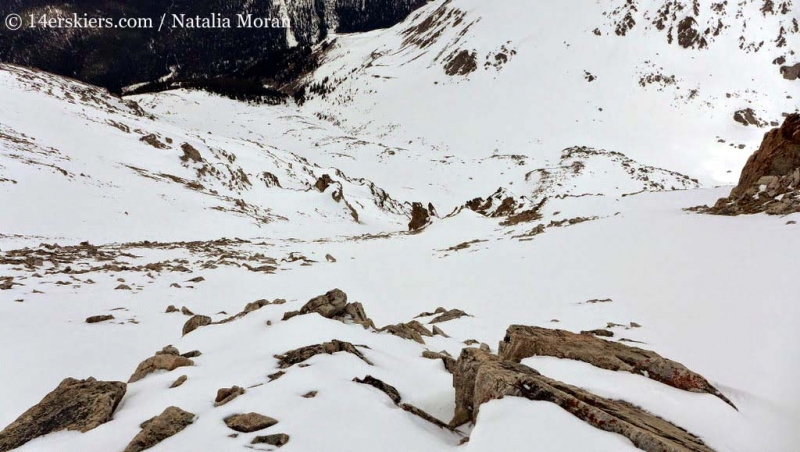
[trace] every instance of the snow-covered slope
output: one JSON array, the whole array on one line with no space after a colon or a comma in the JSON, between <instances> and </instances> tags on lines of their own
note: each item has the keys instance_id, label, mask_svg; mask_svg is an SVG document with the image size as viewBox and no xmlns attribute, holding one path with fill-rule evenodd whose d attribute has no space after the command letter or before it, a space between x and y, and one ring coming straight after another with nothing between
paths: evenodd
<instances>
[{"instance_id":1,"label":"snow-covered slope","mask_svg":"<svg viewBox=\"0 0 800 452\"><path fill-rule=\"evenodd\" d=\"M254 440L269 433L289 435L281 451L637 451L629 435L614 433L551 401L509 397L484 403L475 421L448 426L459 402L452 362L469 345L497 353L511 324L601 335L617 346L638 347L677 361L707 379L736 409L709 393L677 389L649 372L614 371L568 357L532 356L521 363L574 388L654 414L719 452L793 451L800 442L798 300L795 271L800 216L711 217L685 210L727 196L728 188L701 188L701 182L730 179L765 129L733 122L733 111L749 107L769 122L792 109L794 81L782 78L773 57L792 58L794 6L786 2L739 2L722 4L618 1L546 2L435 0L393 29L339 37L308 87L305 105L254 106L195 91L174 91L121 98L82 83L15 66L0 65L0 427L6 427L67 377L130 382L110 420L86 432L62 430L30 440L18 451L120 452L170 405L192 413L193 423L152 447L152 451L277 449ZM349 304L340 311L294 312L334 287L346 292ZM257 431L233 431L228 416L253 412L278 422ZM138 365L158 352L180 366L140 376ZM438 212L424 228L409 233L409 216L430 202ZM397 394L353 381L369 375L395 387ZM787 44L772 40L753 46L782 26Z\"/></svg>"},{"instance_id":2,"label":"snow-covered slope","mask_svg":"<svg viewBox=\"0 0 800 452\"><path fill-rule=\"evenodd\" d=\"M0 122L2 193L7 202L1 228L5 233L48 234L56 221L58 233L73 239L93 239L201 238L257 234L265 225L273 225L272 230L294 235L304 228L369 232L404 228L409 208L368 180L350 177L336 168L319 166L297 155L274 146L272 141L247 139L247 134L220 135L198 123L191 127L183 123L166 120L148 113L132 100L121 100L98 88L35 71L5 65L0 67L0 83L3 89L3 116ZM214 123L235 115L235 108L248 109L233 102L216 98ZM172 94L185 104L210 100L209 95L185 92ZM354 230L347 227L352 223L358 225Z\"/></svg>"},{"instance_id":3,"label":"snow-covered slope","mask_svg":"<svg viewBox=\"0 0 800 452\"><path fill-rule=\"evenodd\" d=\"M762 128L781 121L783 113L797 110L798 81L783 78L780 68L800 62L794 50L800 45L797 2L747 1L728 2L660 0L656 1L616 0L530 3L521 8L517 0L436 0L413 14L409 20L391 29L339 37L324 57L326 62L309 80L307 108L333 120L345 129L377 137L388 144L405 148L424 159L488 157L494 153L519 155L540 161L539 166L556 163L562 149L574 146L590 146L623 153L639 161L687 173L707 183L731 182L765 131L757 125L744 126L733 119L736 112L750 109Z\"/></svg>"}]
</instances>

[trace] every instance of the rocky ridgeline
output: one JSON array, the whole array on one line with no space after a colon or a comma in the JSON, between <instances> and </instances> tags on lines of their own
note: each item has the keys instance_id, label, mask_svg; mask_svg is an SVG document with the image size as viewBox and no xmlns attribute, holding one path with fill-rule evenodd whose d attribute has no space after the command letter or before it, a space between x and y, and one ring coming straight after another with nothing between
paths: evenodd
<instances>
[{"instance_id":1,"label":"rocky ridgeline","mask_svg":"<svg viewBox=\"0 0 800 452\"><path fill-rule=\"evenodd\" d=\"M353 382L373 387L386 395L394 405L411 415L453 433L456 438L465 436L459 426L480 421L478 414L483 403L509 396L553 403L595 428L625 436L639 449L650 452L712 452L711 448L695 435L658 416L623 400L612 400L546 376L519 362L530 356L551 356L582 361L602 369L632 372L681 390L711 394L734 406L729 400L703 377L682 365L650 351L599 338L592 334L581 334L532 326L511 325L494 355L486 343L477 348L463 348L457 361L446 352L422 351L422 358L442 361L445 370L453 375L456 406L452 420L448 423L411 404L403 402L402 394L392 384L369 375L353 377ZM171 372L182 367L193 366L192 358L200 356L199 350L181 354L178 349L170 345L143 361L134 372L127 383L67 379L0 433L0 452L12 450L35 438L62 430L89 431L112 420L130 384L135 384L156 372ZM390 334L425 345L423 336L448 336L435 325L471 316L462 310L441 308L418 315L433 331L417 320L377 329L361 304L348 302L345 292L335 289L308 301L299 311L285 311L283 321L288 322L298 316L313 315L359 327L359 334ZM138 452L155 446L165 439L191 428L199 416L174 406L169 407L140 425L141 429L129 442L123 452ZM374 364L365 354L371 347L333 339L327 342L304 346L275 356L278 372L267 376L270 381L283 377L290 378L290 367L308 367L306 361L317 355L353 354L371 368ZM263 414L251 412L226 415L222 421L234 434L258 432L275 426L279 421ZM240 397L247 397L248 390L238 386L218 389L213 406L218 407ZM289 442L290 436L281 432L253 437L251 444L264 444L280 447ZM266 306L284 304L261 300L247 305L242 312L222 322L209 323L203 327L233 321ZM178 387L188 379L182 374L169 388ZM317 392L312 391L302 397L313 398ZM477 341L464 341L469 345Z\"/></svg>"},{"instance_id":2,"label":"rocky ridgeline","mask_svg":"<svg viewBox=\"0 0 800 452\"><path fill-rule=\"evenodd\" d=\"M773 215L784 215L800 212L800 114L787 115L783 125L766 133L759 149L749 158L742 171L738 185L733 189L728 197L719 199L713 207L702 206L691 210L720 215L735 215L759 213L763 212Z\"/></svg>"}]
</instances>

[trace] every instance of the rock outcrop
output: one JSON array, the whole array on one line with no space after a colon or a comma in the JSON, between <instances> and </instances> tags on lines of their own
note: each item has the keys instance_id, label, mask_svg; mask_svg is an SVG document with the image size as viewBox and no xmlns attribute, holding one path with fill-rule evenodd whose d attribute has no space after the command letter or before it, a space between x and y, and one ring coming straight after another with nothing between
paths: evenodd
<instances>
[{"instance_id":1,"label":"rock outcrop","mask_svg":"<svg viewBox=\"0 0 800 452\"><path fill-rule=\"evenodd\" d=\"M713 452L699 438L677 426L626 402L600 397L576 387L545 377L535 370L521 364L503 361L500 357L475 348L462 349L453 378L456 395L456 412L450 425L454 427L469 422L476 422L481 404L510 396L554 403L583 421L599 429L625 436L639 449L649 452Z\"/></svg>"},{"instance_id":2,"label":"rock outcrop","mask_svg":"<svg viewBox=\"0 0 800 452\"><path fill-rule=\"evenodd\" d=\"M166 346L162 351L158 352L153 356L140 363L135 371L129 379L128 383L134 383L144 378L148 375L159 370L172 371L180 367L195 365L192 360L180 355L177 349L171 346Z\"/></svg>"},{"instance_id":3,"label":"rock outcrop","mask_svg":"<svg viewBox=\"0 0 800 452\"><path fill-rule=\"evenodd\" d=\"M238 386L233 386L229 388L220 388L217 392L214 405L216 407L224 405L228 403L234 399L245 393L244 389Z\"/></svg>"},{"instance_id":4,"label":"rock outcrop","mask_svg":"<svg viewBox=\"0 0 800 452\"><path fill-rule=\"evenodd\" d=\"M256 436L251 442L251 444L266 444L277 447L281 447L288 443L290 439L289 435L281 433L277 433L279 434L274 434L262 436Z\"/></svg>"},{"instance_id":5,"label":"rock outcrop","mask_svg":"<svg viewBox=\"0 0 800 452\"><path fill-rule=\"evenodd\" d=\"M591 334L578 334L563 330L556 330L531 326L512 325L508 328L505 336L499 345L499 355L505 360L519 363L523 359L534 356L549 356L582 361L603 369L615 371L624 371L641 375L676 388L692 392L713 394L733 407L733 403L703 377L687 368L681 364L663 357L654 352L601 339Z\"/></svg>"},{"instance_id":6,"label":"rock outcrop","mask_svg":"<svg viewBox=\"0 0 800 452\"><path fill-rule=\"evenodd\" d=\"M424 207L422 203L412 202L411 219L408 225L409 231L418 231L428 226L431 222L431 214L428 208Z\"/></svg>"},{"instance_id":7,"label":"rock outcrop","mask_svg":"<svg viewBox=\"0 0 800 452\"><path fill-rule=\"evenodd\" d=\"M231 415L223 420L229 428L238 432L245 433L249 433L265 429L277 424L278 421L270 417L257 413L251 412L251 413Z\"/></svg>"},{"instance_id":8,"label":"rock outcrop","mask_svg":"<svg viewBox=\"0 0 800 452\"><path fill-rule=\"evenodd\" d=\"M800 114L792 114L787 116L782 126L766 133L759 149L749 158L742 171L738 184L731 192L729 197L720 199L712 208L701 207L692 209L703 212L722 215L733 215L759 213L782 215L800 212Z\"/></svg>"},{"instance_id":9,"label":"rock outcrop","mask_svg":"<svg viewBox=\"0 0 800 452\"><path fill-rule=\"evenodd\" d=\"M68 430L87 432L111 420L113 414L126 392L127 386L124 382L97 381L93 378L82 380L66 378L37 404L21 415L12 423L0 432L0 452L8 451L20 447L32 439L57 431Z\"/></svg>"},{"instance_id":10,"label":"rock outcrop","mask_svg":"<svg viewBox=\"0 0 800 452\"><path fill-rule=\"evenodd\" d=\"M354 355L369 365L373 365L352 343L336 340L332 341L304 347L289 351L281 355L276 355L275 358L279 360L279 368L284 369L303 362L310 358L319 354L332 354L340 352L346 352Z\"/></svg>"},{"instance_id":11,"label":"rock outcrop","mask_svg":"<svg viewBox=\"0 0 800 452\"><path fill-rule=\"evenodd\" d=\"M142 430L137 434L124 450L124 452L139 452L151 448L166 439L180 432L193 423L196 416L192 413L183 410L177 407L172 406L167 408L159 415L141 424Z\"/></svg>"},{"instance_id":12,"label":"rock outcrop","mask_svg":"<svg viewBox=\"0 0 800 452\"><path fill-rule=\"evenodd\" d=\"M182 333L184 336L201 327L209 325L212 323L212 319L210 317L202 315L194 315L183 325Z\"/></svg>"},{"instance_id":13,"label":"rock outcrop","mask_svg":"<svg viewBox=\"0 0 800 452\"><path fill-rule=\"evenodd\" d=\"M326 318L342 321L343 323L352 322L361 325L365 328L376 328L373 322L367 315L361 303L347 303L347 294L339 289L333 289L325 294L316 297L307 302L300 310L286 312L283 317L284 321L300 315L316 313Z\"/></svg>"}]
</instances>

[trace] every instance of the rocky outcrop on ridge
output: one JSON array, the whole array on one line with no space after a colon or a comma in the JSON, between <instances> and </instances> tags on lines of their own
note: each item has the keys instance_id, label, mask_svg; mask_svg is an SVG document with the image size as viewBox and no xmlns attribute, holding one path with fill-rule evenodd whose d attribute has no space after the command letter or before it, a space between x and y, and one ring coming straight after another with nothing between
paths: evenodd
<instances>
[{"instance_id":1,"label":"rocky outcrop on ridge","mask_svg":"<svg viewBox=\"0 0 800 452\"><path fill-rule=\"evenodd\" d=\"M733 189L728 197L719 199L713 207L709 208L705 206L691 209L702 212L720 215L734 215L759 213L763 212L774 215L783 215L800 212L800 114L789 114L781 126L766 133L758 150L750 157L742 170L738 185Z\"/></svg>"}]
</instances>

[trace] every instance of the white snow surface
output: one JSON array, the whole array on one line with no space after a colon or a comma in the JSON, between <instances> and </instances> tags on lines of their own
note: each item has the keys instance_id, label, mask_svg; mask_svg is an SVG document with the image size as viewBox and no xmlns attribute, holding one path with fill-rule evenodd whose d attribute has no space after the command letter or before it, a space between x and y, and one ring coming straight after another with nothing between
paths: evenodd
<instances>
[{"instance_id":1,"label":"white snow surface","mask_svg":"<svg viewBox=\"0 0 800 452\"><path fill-rule=\"evenodd\" d=\"M447 422L455 409L452 378L440 361L421 358L423 350L446 351L456 357L470 338L495 350L511 323L580 331L638 322L639 328L613 327L614 340L630 339L703 375L737 405L738 412L711 395L683 392L637 375L606 371L575 361L536 356L522 362L548 376L607 397L629 401L692 432L718 452L794 451L800 443L799 320L796 262L800 243L800 215L715 217L683 210L726 196L731 187L701 188L694 176L707 185L732 181L766 129L733 123L732 111L750 106L764 119L775 120L796 106L771 60L787 50L769 42L758 52L741 50L737 20L705 49L681 49L643 19L657 2L643 2L635 13L639 25L622 37L614 34L612 11L624 1L534 2L520 9L518 1L436 0L393 29L339 37L314 79L339 80L332 94L311 97L305 105L253 106L194 91L175 91L120 99L82 83L14 66L0 65L0 259L22 248L89 241L114 257L107 262L85 257L66 265L45 261L33 271L19 264L0 263L0 277L13 277L14 286L0 294L0 427L8 425L67 377L126 381L140 362L170 343L184 352L200 350L195 365L153 375L130 385L112 421L86 433L58 432L28 442L20 451L122 451L146 420L173 405L198 415L195 423L151 450L244 451L256 434L287 433L291 438L282 451L398 451L636 450L626 438L591 427L552 404L509 397L482 405L477 423L450 433L395 406L381 391L351 381L369 374L395 386L406 401ZM283 314L334 288L343 289L380 326L408 321L439 306L462 309L472 316L438 324L450 337L426 337L422 344L309 314L282 321ZM535 205L546 196L541 218L507 227L460 206L494 192ZM275 354L335 339L356 343L372 366L347 353L317 356L272 382L267 376L278 371ZM221 321L254 300L281 298L288 303L266 306L230 323L205 326L182 337L185 315L164 311L171 304ZM280 420L269 429L232 438L223 418L252 410ZM403 44L404 32L441 10L454 11L428 45ZM463 77L445 75L443 56L464 48L480 55L478 70ZM433 202L441 216L420 233L406 233L412 201ZM749 11L748 43L785 17ZM638 85L640 75L654 70L676 75L677 85ZM216 390L237 384L248 391L223 407L213 407ZM516 52L501 68L482 64L505 47ZM729 2L726 21L755 2ZM114 321L87 325L84 318L113 313ZM202 160L182 159L184 142L199 152ZM314 186L325 173L334 183L322 192ZM151 133L164 149L140 141ZM189 377L181 387L168 389L181 374ZM598 76L590 84L583 71Z\"/></svg>"}]
</instances>

